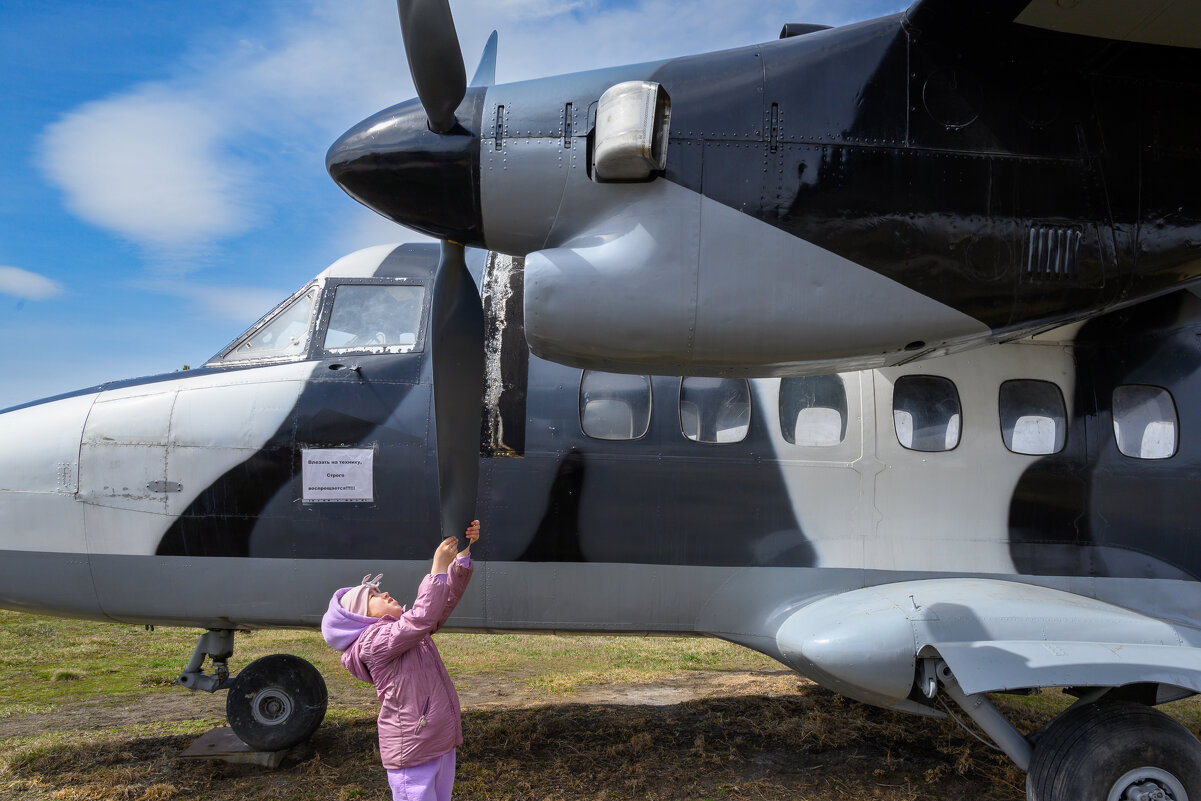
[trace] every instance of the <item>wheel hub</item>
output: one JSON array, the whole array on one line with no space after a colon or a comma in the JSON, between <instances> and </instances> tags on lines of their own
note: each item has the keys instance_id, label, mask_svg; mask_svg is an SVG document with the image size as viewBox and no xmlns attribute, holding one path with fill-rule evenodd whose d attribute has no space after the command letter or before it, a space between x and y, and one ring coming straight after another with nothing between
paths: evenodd
<instances>
[{"instance_id":1,"label":"wheel hub","mask_svg":"<svg viewBox=\"0 0 1201 801\"><path fill-rule=\"evenodd\" d=\"M1114 784L1106 801L1188 801L1188 796L1181 782L1172 774L1160 768L1145 766L1127 772Z\"/></svg>"},{"instance_id":2,"label":"wheel hub","mask_svg":"<svg viewBox=\"0 0 1201 801\"><path fill-rule=\"evenodd\" d=\"M292 715L293 705L289 696L278 689L268 688L261 691L255 695L251 705L251 711L254 718L258 723L269 726L278 725L284 722Z\"/></svg>"}]
</instances>

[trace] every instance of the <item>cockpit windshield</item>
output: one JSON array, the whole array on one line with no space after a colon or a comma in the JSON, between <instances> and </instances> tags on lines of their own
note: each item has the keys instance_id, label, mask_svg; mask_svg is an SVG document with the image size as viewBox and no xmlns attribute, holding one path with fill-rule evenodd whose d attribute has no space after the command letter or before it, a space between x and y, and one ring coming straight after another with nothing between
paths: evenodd
<instances>
[{"instance_id":1,"label":"cockpit windshield","mask_svg":"<svg viewBox=\"0 0 1201 801\"><path fill-rule=\"evenodd\" d=\"M212 360L212 362L233 362L266 359L277 359L293 358L305 354L307 350L313 315L320 288L314 283L267 319L265 323L253 328L230 349Z\"/></svg>"},{"instance_id":2,"label":"cockpit windshield","mask_svg":"<svg viewBox=\"0 0 1201 801\"><path fill-rule=\"evenodd\" d=\"M327 350L384 348L390 351L410 349L417 345L425 288L420 285L400 285L354 284L346 283L336 287L332 310L322 346Z\"/></svg>"}]
</instances>

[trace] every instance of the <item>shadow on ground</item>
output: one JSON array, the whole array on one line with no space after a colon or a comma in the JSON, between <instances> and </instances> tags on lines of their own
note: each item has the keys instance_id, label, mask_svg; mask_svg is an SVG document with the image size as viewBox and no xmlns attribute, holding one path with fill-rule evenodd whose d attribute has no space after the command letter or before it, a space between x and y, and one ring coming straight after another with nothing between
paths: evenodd
<instances>
[{"instance_id":1,"label":"shadow on ground","mask_svg":"<svg viewBox=\"0 0 1201 801\"><path fill-rule=\"evenodd\" d=\"M795 799L831 800L859 799L972 799L1014 801L1023 798L1023 775L950 721L917 718L857 704L810 685L788 694L713 697L668 705L550 704L514 709L477 709L464 712L465 745L460 749L455 799ZM17 748L6 757L0 795L17 800L164 801L170 799L246 801L273 799L388 799L376 748L374 719L364 713L325 723L310 742L293 750L278 770L179 759L194 736L142 737L128 735L67 737L55 745Z\"/></svg>"}]
</instances>

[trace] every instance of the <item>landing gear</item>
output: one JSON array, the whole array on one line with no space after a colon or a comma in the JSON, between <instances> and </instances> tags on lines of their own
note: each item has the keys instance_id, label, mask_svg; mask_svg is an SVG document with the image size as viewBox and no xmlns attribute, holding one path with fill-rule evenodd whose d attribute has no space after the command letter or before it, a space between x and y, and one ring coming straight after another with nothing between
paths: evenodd
<instances>
[{"instance_id":1,"label":"landing gear","mask_svg":"<svg viewBox=\"0 0 1201 801\"><path fill-rule=\"evenodd\" d=\"M227 700L227 718L231 728L243 742L261 751L280 751L304 741L317 729L324 717L327 705L327 688L319 672L307 661L291 655L280 654L260 658L244 668L232 683Z\"/></svg>"},{"instance_id":2,"label":"landing gear","mask_svg":"<svg viewBox=\"0 0 1201 801\"><path fill-rule=\"evenodd\" d=\"M1041 734L1034 749L1027 778L1027 801L1054 801L1058 799L1095 799L1109 801L1201 801L1201 744L1185 727L1151 707L1128 701L1103 701L1074 706L1054 720Z\"/></svg>"},{"instance_id":3,"label":"landing gear","mask_svg":"<svg viewBox=\"0 0 1201 801\"><path fill-rule=\"evenodd\" d=\"M1027 775L1027 801L1201 801L1201 744L1188 729L1147 704L1106 697L1107 688L1096 688L1032 737L1023 736L992 704L984 693L965 694L946 662L928 658L920 663L919 688L932 701L943 690Z\"/></svg>"},{"instance_id":4,"label":"landing gear","mask_svg":"<svg viewBox=\"0 0 1201 801\"><path fill-rule=\"evenodd\" d=\"M280 654L263 657L249 664L236 677L230 678L227 662L233 652L234 630L211 630L202 636L188 665L176 681L189 689L210 692L229 688L226 709L228 723L233 731L244 743L260 751L281 751L303 742L318 728L325 715L328 695L325 683L318 670L309 662L292 655ZM211 656L214 674L204 673L203 662Z\"/></svg>"}]
</instances>

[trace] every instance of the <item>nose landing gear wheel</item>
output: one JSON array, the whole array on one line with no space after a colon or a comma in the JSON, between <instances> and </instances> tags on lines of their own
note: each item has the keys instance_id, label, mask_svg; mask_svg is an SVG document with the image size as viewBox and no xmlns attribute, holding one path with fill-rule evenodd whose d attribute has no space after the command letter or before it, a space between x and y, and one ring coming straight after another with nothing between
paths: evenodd
<instances>
[{"instance_id":1,"label":"nose landing gear wheel","mask_svg":"<svg viewBox=\"0 0 1201 801\"><path fill-rule=\"evenodd\" d=\"M279 654L260 658L243 669L233 682L227 697L227 719L232 730L245 744L262 751L280 751L301 743L313 734L324 718L327 704L327 688L315 666L293 655Z\"/></svg>"},{"instance_id":2,"label":"nose landing gear wheel","mask_svg":"<svg viewBox=\"0 0 1201 801\"><path fill-rule=\"evenodd\" d=\"M1157 710L1141 704L1125 701L1103 701L1076 707L1057 718L1044 730L1034 749L1027 778L1027 801L1059 801L1063 799L1093 799L1111 801L1201 801L1201 744L1186 728Z\"/></svg>"}]
</instances>

